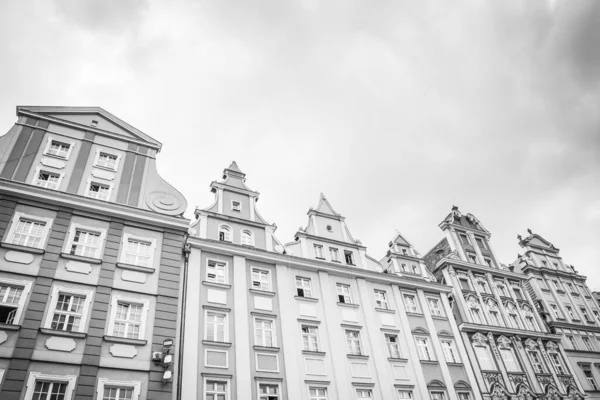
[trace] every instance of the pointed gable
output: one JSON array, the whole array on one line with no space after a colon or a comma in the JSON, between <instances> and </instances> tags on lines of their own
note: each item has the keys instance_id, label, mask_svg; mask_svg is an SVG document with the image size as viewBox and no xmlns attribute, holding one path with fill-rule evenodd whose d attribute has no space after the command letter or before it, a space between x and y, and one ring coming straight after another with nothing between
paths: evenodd
<instances>
[{"instance_id":1,"label":"pointed gable","mask_svg":"<svg viewBox=\"0 0 600 400\"><path fill-rule=\"evenodd\" d=\"M529 236L524 239L520 240L519 244L523 247L528 247L539 248L549 250L553 252L558 253L559 249L555 247L552 243L548 241L541 236L532 232L531 229L528 229ZM519 239L522 238L518 235Z\"/></svg>"},{"instance_id":2,"label":"pointed gable","mask_svg":"<svg viewBox=\"0 0 600 400\"><path fill-rule=\"evenodd\" d=\"M323 193L321 193L320 196L319 203L315 211L319 213L326 214L333 216L338 217L341 215L335 212Z\"/></svg>"}]
</instances>

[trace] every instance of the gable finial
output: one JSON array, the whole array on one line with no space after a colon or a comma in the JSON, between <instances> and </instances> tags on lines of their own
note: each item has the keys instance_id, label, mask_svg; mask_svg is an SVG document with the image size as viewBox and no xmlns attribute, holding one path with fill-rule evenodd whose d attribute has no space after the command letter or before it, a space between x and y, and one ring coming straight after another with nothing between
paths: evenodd
<instances>
[{"instance_id":1,"label":"gable finial","mask_svg":"<svg viewBox=\"0 0 600 400\"><path fill-rule=\"evenodd\" d=\"M458 206L454 205L453 204L452 209L454 211L456 211L460 208Z\"/></svg>"},{"instance_id":2,"label":"gable finial","mask_svg":"<svg viewBox=\"0 0 600 400\"><path fill-rule=\"evenodd\" d=\"M517 237L519 241L522 241L522 237L519 233L517 236Z\"/></svg>"},{"instance_id":3,"label":"gable finial","mask_svg":"<svg viewBox=\"0 0 600 400\"><path fill-rule=\"evenodd\" d=\"M531 229L528 228L527 230L530 235L533 234Z\"/></svg>"}]
</instances>

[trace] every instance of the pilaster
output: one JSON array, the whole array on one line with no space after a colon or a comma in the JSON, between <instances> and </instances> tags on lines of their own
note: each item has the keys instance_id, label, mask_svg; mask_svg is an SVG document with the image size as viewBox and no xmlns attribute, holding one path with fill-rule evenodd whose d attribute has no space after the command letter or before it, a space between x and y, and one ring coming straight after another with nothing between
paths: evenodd
<instances>
[{"instance_id":1,"label":"pilaster","mask_svg":"<svg viewBox=\"0 0 600 400\"><path fill-rule=\"evenodd\" d=\"M235 375L237 394L242 394L246 395L252 393L253 387L252 377L250 373L251 369L250 351L251 345L248 333L252 328L249 322L249 316L247 310L247 270L245 257L237 256L233 256L233 269L232 273L233 277L234 311L236 350L235 358L236 376ZM231 396L236 398L239 396Z\"/></svg>"}]
</instances>

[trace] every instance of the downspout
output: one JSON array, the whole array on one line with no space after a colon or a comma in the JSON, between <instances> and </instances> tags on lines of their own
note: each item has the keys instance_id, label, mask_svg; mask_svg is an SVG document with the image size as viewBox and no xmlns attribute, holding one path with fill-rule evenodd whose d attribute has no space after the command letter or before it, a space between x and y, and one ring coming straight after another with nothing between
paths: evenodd
<instances>
[{"instance_id":1,"label":"downspout","mask_svg":"<svg viewBox=\"0 0 600 400\"><path fill-rule=\"evenodd\" d=\"M183 352L184 344L185 318L187 294L187 285L188 273L189 257L191 250L191 245L187 241L188 236L186 234L183 251L184 259L184 263L182 285L181 305L180 310L180 332L178 349L179 353L178 362L177 390L176 399L181 400L183 365Z\"/></svg>"}]
</instances>

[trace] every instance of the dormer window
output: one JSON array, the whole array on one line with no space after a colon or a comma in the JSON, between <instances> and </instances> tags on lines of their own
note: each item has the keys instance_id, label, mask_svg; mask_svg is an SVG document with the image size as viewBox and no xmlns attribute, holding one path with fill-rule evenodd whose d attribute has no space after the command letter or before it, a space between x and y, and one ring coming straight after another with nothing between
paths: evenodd
<instances>
[{"instance_id":1,"label":"dormer window","mask_svg":"<svg viewBox=\"0 0 600 400\"><path fill-rule=\"evenodd\" d=\"M242 206L241 207L241 202L237 201L232 201L231 206L232 210L237 212L241 212Z\"/></svg>"},{"instance_id":2,"label":"dormer window","mask_svg":"<svg viewBox=\"0 0 600 400\"><path fill-rule=\"evenodd\" d=\"M224 225L221 225L219 228L219 240L222 241L231 242L231 230L228 226Z\"/></svg>"},{"instance_id":3,"label":"dormer window","mask_svg":"<svg viewBox=\"0 0 600 400\"><path fill-rule=\"evenodd\" d=\"M348 250L344 251L345 261L347 265L354 265L353 255L352 251L346 251Z\"/></svg>"}]
</instances>

